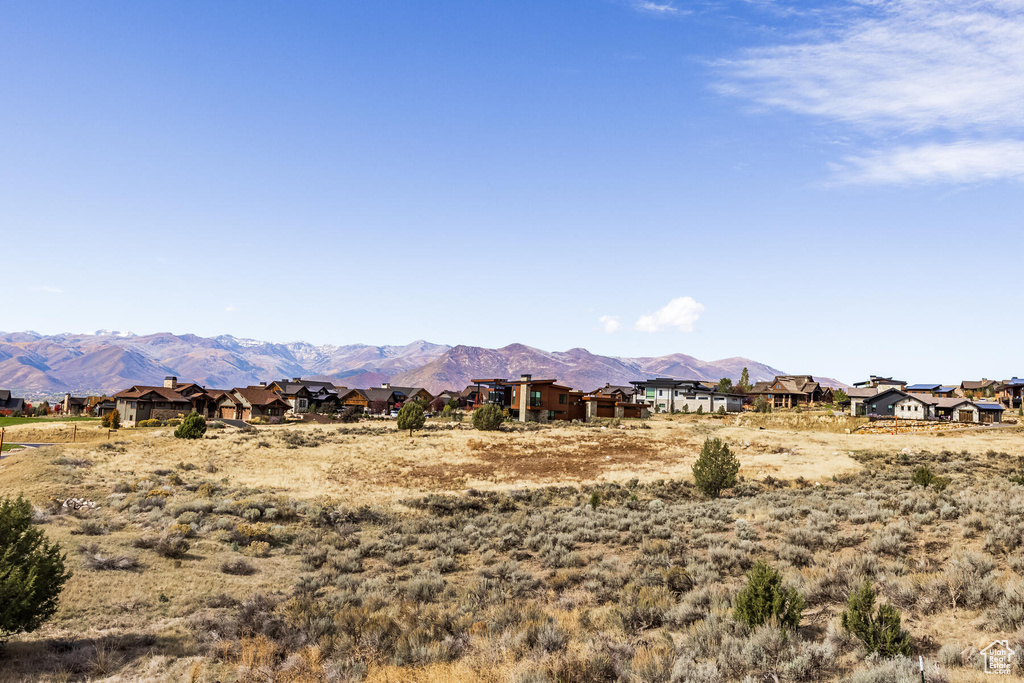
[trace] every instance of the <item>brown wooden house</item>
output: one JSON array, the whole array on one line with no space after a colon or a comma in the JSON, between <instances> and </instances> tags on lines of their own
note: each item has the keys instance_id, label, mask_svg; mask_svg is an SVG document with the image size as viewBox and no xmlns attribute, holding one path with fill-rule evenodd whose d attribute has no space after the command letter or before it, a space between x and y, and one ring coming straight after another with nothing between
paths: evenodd
<instances>
[{"instance_id":1,"label":"brown wooden house","mask_svg":"<svg viewBox=\"0 0 1024 683\"><path fill-rule=\"evenodd\" d=\"M777 376L770 382L757 382L748 394L754 397L762 396L773 408L787 408L824 403L831 403L833 399L833 392L831 388L823 386L814 380L812 376L794 375Z\"/></svg>"}]
</instances>

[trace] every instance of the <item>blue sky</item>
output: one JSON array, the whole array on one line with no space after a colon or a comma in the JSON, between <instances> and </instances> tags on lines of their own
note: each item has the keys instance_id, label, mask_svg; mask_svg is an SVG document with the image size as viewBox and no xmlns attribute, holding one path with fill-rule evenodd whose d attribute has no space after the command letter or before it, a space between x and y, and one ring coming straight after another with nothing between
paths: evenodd
<instances>
[{"instance_id":1,"label":"blue sky","mask_svg":"<svg viewBox=\"0 0 1024 683\"><path fill-rule=\"evenodd\" d=\"M1020 374L1017 261L1022 252L1024 10L1017 0L852 2L567 0L563 2L64 3L8 2L0 13L0 240L6 293L0 309L0 329L51 332L109 329L230 334L277 341L404 343L413 339L491 346L520 342L554 351L583 346L597 353L631 356L684 352L707 360L742 355L786 369L855 381L872 372L928 382Z\"/></svg>"}]
</instances>

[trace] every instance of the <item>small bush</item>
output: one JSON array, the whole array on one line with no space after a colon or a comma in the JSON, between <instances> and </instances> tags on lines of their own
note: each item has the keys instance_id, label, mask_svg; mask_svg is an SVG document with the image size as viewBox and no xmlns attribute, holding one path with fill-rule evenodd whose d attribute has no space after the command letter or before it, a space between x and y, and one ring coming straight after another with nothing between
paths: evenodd
<instances>
[{"instance_id":1,"label":"small bush","mask_svg":"<svg viewBox=\"0 0 1024 683\"><path fill-rule=\"evenodd\" d=\"M151 427L161 427L164 423L159 419L152 419L140 420L137 424L138 427L150 428Z\"/></svg>"},{"instance_id":2,"label":"small bush","mask_svg":"<svg viewBox=\"0 0 1024 683\"><path fill-rule=\"evenodd\" d=\"M254 574L257 570L254 566L244 559L240 558L224 562L221 566L221 572L226 574L235 575L246 576Z\"/></svg>"},{"instance_id":3,"label":"small bush","mask_svg":"<svg viewBox=\"0 0 1024 683\"><path fill-rule=\"evenodd\" d=\"M102 417L101 422L102 426L109 429L119 429L121 425L121 417L119 411L116 409Z\"/></svg>"},{"instance_id":4,"label":"small bush","mask_svg":"<svg viewBox=\"0 0 1024 683\"><path fill-rule=\"evenodd\" d=\"M693 474L697 488L707 495L717 497L723 489L730 488L736 485L740 463L724 441L718 438L707 438L704 443L699 457L692 467Z\"/></svg>"},{"instance_id":5,"label":"small bush","mask_svg":"<svg viewBox=\"0 0 1024 683\"><path fill-rule=\"evenodd\" d=\"M473 413L473 425L475 429L486 431L494 431L499 429L505 418L502 410L497 404L488 404L476 409Z\"/></svg>"},{"instance_id":6,"label":"small bush","mask_svg":"<svg viewBox=\"0 0 1024 683\"><path fill-rule=\"evenodd\" d=\"M190 547L189 543L184 537L176 535L167 535L159 539L153 548L157 553L164 557L171 559L180 559L186 556Z\"/></svg>"},{"instance_id":7,"label":"small bush","mask_svg":"<svg viewBox=\"0 0 1024 683\"><path fill-rule=\"evenodd\" d=\"M900 655L907 656L910 651L910 634L901 628L900 612L890 605L880 605L875 612L874 607L876 594L869 580L865 578L861 586L848 597L847 610L842 613L841 620L843 628L860 639L869 653L876 653L886 658Z\"/></svg>"},{"instance_id":8,"label":"small bush","mask_svg":"<svg viewBox=\"0 0 1024 683\"><path fill-rule=\"evenodd\" d=\"M193 411L185 417L181 423L174 431L174 437L182 439L201 439L207 430L206 420L202 415L197 412Z\"/></svg>"},{"instance_id":9,"label":"small bush","mask_svg":"<svg viewBox=\"0 0 1024 683\"><path fill-rule=\"evenodd\" d=\"M747 585L737 594L734 618L750 628L760 626L770 621L777 621L782 629L794 629L798 627L805 604L803 597L793 588L783 586L781 573L760 559L747 575Z\"/></svg>"}]
</instances>

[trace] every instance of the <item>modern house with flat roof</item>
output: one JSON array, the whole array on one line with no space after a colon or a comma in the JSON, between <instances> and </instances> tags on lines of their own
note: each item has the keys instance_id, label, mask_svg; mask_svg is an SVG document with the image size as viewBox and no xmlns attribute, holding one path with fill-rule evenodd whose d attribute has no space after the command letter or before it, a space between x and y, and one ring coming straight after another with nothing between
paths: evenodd
<instances>
[{"instance_id":1,"label":"modern house with flat roof","mask_svg":"<svg viewBox=\"0 0 1024 683\"><path fill-rule=\"evenodd\" d=\"M743 396L738 394L724 393L710 388L699 380L683 380L668 378L656 378L647 380L631 381L636 390L634 394L636 402L648 405L653 412L673 413L678 412L700 412L709 413L718 412L719 408L724 408L726 412L741 412L743 404Z\"/></svg>"}]
</instances>

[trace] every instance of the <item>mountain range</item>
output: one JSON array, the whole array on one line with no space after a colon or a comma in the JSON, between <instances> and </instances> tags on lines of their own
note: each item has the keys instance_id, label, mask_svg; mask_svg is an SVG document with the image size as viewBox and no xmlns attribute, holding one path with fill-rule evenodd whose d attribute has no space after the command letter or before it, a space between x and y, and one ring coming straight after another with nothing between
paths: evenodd
<instances>
[{"instance_id":1,"label":"mountain range","mask_svg":"<svg viewBox=\"0 0 1024 683\"><path fill-rule=\"evenodd\" d=\"M561 352L548 352L518 343L495 349L460 345L455 347L418 340L402 346L344 345L315 345L304 342L276 343L226 336L208 337L162 333L143 335L102 330L95 333L43 335L34 332L0 333L0 386L31 399L58 397L67 392L78 395L116 392L134 384L160 384L166 375L216 388L228 388L293 377L327 379L350 388L365 388L389 381L398 386L421 386L433 391L464 388L473 378L513 378L530 373L536 378L557 379L572 387L588 391L608 383L625 384L632 380L655 376L716 381L724 376L737 380L745 366L752 381L771 379L782 370L742 357L708 362L680 353L657 357L627 358L596 355L580 347ZM844 386L832 380L819 378L823 383Z\"/></svg>"}]
</instances>

